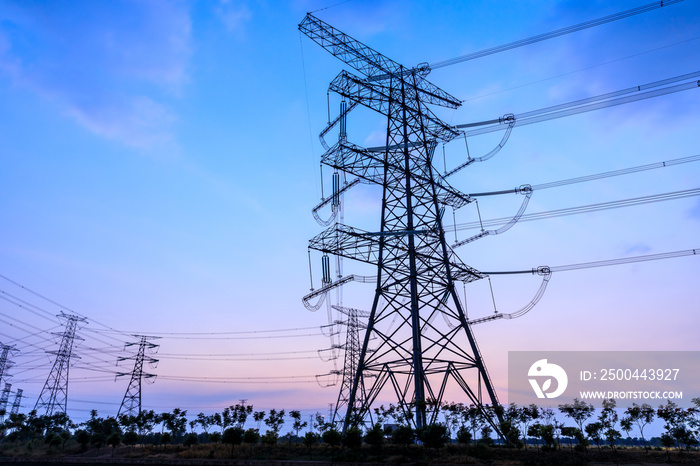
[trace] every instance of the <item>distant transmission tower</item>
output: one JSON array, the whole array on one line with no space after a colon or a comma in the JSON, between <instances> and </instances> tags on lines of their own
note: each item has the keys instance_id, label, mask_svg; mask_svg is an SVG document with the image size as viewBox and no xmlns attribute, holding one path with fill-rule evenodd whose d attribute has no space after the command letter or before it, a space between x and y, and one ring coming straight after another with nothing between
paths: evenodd
<instances>
[{"instance_id":1,"label":"distant transmission tower","mask_svg":"<svg viewBox=\"0 0 700 466\"><path fill-rule=\"evenodd\" d=\"M0 382L6 376L6 372L14 363L8 359L9 355L14 352L18 351L11 345L6 345L2 344L0 347L1 351L0 354Z\"/></svg>"},{"instance_id":2,"label":"distant transmission tower","mask_svg":"<svg viewBox=\"0 0 700 466\"><path fill-rule=\"evenodd\" d=\"M346 316L347 320L339 323L346 325L346 341L342 348L345 352L341 384L337 402L332 417L331 422L335 422L342 413L342 409L347 409L350 401L350 396L355 378L356 373L359 366L361 351L360 338L359 334L361 329L366 329L366 325L360 322L360 318L367 318L370 314L367 312L352 308L337 306L332 307ZM361 404L364 400L357 398L355 404ZM362 393L357 395L361 397Z\"/></svg>"},{"instance_id":3,"label":"distant transmission tower","mask_svg":"<svg viewBox=\"0 0 700 466\"><path fill-rule=\"evenodd\" d=\"M323 154L321 163L383 187L380 231L371 232L336 223L308 242L311 249L375 265L377 269L376 289L353 380L347 397L344 429L355 420L371 416L371 405L388 390L417 428L436 422L440 405L446 393L454 397L457 390L480 408L485 401L496 405L497 398L456 291L455 281L470 282L483 278L483 274L463 263L446 243L442 220L445 205L457 210L473 199L451 187L431 165L437 143L450 141L459 135L458 131L440 120L428 109L427 103L455 109L462 103L425 79L430 70L428 65L406 68L309 14L299 26L300 31L338 58L361 73L363 78L343 70L331 83L329 89L350 101L348 112L360 104L387 117L385 147L363 148L342 138ZM304 297L305 302L314 297L323 298L328 291L354 279L351 274ZM341 120L340 116L321 133L322 137ZM368 346L374 340L372 352Z\"/></svg>"},{"instance_id":4,"label":"distant transmission tower","mask_svg":"<svg viewBox=\"0 0 700 466\"><path fill-rule=\"evenodd\" d=\"M142 403L142 379L151 380L155 380L156 375L143 372L144 361L150 364L156 364L159 360L146 356L146 350L152 351L159 346L147 340L152 339L159 338L150 336L133 335L140 338L140 342L128 342L125 347L140 345L136 356L130 357L122 357L118 358L118 362L132 359L135 361L133 370L130 374L131 378L118 412L117 417L123 414L126 415L136 416L141 413ZM129 375L129 373L118 373L117 377Z\"/></svg>"},{"instance_id":5,"label":"distant transmission tower","mask_svg":"<svg viewBox=\"0 0 700 466\"><path fill-rule=\"evenodd\" d=\"M75 339L83 340L75 334L77 328L78 322L86 322L85 318L74 315L69 315L62 312L58 317L65 320L63 333L55 334L61 337L60 345L58 350L48 352L56 356L53 366L34 408L37 411L44 408L47 416L53 415L54 413L61 412L65 413L67 409L68 383L70 363L73 349L73 344ZM18 396L21 397L21 393L18 389Z\"/></svg>"},{"instance_id":6,"label":"distant transmission tower","mask_svg":"<svg viewBox=\"0 0 700 466\"><path fill-rule=\"evenodd\" d=\"M5 383L2 393L0 395L0 413L2 413L2 416L0 416L0 420L4 420L4 415L6 412L7 405L12 385L7 383Z\"/></svg>"},{"instance_id":7,"label":"distant transmission tower","mask_svg":"<svg viewBox=\"0 0 700 466\"><path fill-rule=\"evenodd\" d=\"M17 414L19 410L20 405L23 393L23 389L18 389L11 409L11 414Z\"/></svg>"}]
</instances>

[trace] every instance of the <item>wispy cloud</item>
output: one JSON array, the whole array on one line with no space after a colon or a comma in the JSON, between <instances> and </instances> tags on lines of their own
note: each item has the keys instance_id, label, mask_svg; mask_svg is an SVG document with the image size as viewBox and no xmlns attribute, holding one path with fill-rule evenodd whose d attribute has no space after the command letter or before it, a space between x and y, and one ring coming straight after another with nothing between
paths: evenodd
<instances>
[{"instance_id":1,"label":"wispy cloud","mask_svg":"<svg viewBox=\"0 0 700 466\"><path fill-rule=\"evenodd\" d=\"M187 5L182 2L150 1L106 2L78 1L68 3L54 2L7 2L0 11L0 72L12 78L15 84L30 89L54 102L62 112L93 133L134 147L152 148L173 142L172 127L175 117L168 102L180 95L188 79L187 68L190 55L191 27Z\"/></svg>"},{"instance_id":2,"label":"wispy cloud","mask_svg":"<svg viewBox=\"0 0 700 466\"><path fill-rule=\"evenodd\" d=\"M652 248L648 244L638 243L630 245L625 248L625 254L629 255L634 254L647 254L651 252Z\"/></svg>"},{"instance_id":3,"label":"wispy cloud","mask_svg":"<svg viewBox=\"0 0 700 466\"><path fill-rule=\"evenodd\" d=\"M242 33L245 26L252 18L252 13L249 7L245 3L237 2L233 2L229 0L221 0L216 9L216 13L226 28L228 32Z\"/></svg>"},{"instance_id":4,"label":"wispy cloud","mask_svg":"<svg viewBox=\"0 0 700 466\"><path fill-rule=\"evenodd\" d=\"M696 219L700 220L700 201L699 199L691 209L690 208L689 214L690 218Z\"/></svg>"}]
</instances>

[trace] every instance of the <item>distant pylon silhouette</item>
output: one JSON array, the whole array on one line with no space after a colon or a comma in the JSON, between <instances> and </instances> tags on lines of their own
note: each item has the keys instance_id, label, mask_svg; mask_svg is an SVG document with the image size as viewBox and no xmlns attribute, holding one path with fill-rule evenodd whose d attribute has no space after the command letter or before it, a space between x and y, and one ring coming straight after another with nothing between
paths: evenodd
<instances>
[{"instance_id":1,"label":"distant pylon silhouette","mask_svg":"<svg viewBox=\"0 0 700 466\"><path fill-rule=\"evenodd\" d=\"M61 342L58 350L47 352L56 355L52 369L46 381L39 397L35 405L34 410L45 408L45 415L50 416L58 412L66 413L67 407L68 385L68 379L74 339L83 339L75 335L78 322L86 322L86 318L81 317L74 315L70 315L60 312L59 318L65 319L65 329L63 333L56 333L56 335L61 336Z\"/></svg>"},{"instance_id":2,"label":"distant pylon silhouette","mask_svg":"<svg viewBox=\"0 0 700 466\"><path fill-rule=\"evenodd\" d=\"M135 361L133 369L131 373L131 379L118 412L117 417L123 414L126 415L138 416L141 412L142 388L142 378L155 380L156 374L143 373L143 367L144 361L154 365L159 360L149 357L145 357L146 349L153 350L159 346L147 340L152 339L159 338L150 336L134 335L136 337L140 337L140 342L132 342L126 343L125 348L131 346L140 345L136 356L130 357L120 357L117 362L133 359ZM118 373L117 377L128 375L130 373Z\"/></svg>"},{"instance_id":3,"label":"distant pylon silhouette","mask_svg":"<svg viewBox=\"0 0 700 466\"><path fill-rule=\"evenodd\" d=\"M334 424L343 414L342 410L348 408L350 395L355 378L357 368L360 360L360 356L362 348L359 335L360 329L366 329L366 324L360 322L360 317L364 318L368 318L370 314L369 312L347 307L338 306L334 305L333 308L338 311L347 316L347 320L339 323L346 325L346 341L342 348L345 351L341 385L338 398L332 418ZM361 393L359 393L356 402L361 403L364 401Z\"/></svg>"},{"instance_id":4,"label":"distant pylon silhouette","mask_svg":"<svg viewBox=\"0 0 700 466\"><path fill-rule=\"evenodd\" d=\"M16 352L17 350L11 345L7 345L1 344L0 347L1 350L0 355L0 382L5 377L5 373L13 364L13 362L8 360L8 358L11 352Z\"/></svg>"},{"instance_id":5,"label":"distant pylon silhouette","mask_svg":"<svg viewBox=\"0 0 700 466\"><path fill-rule=\"evenodd\" d=\"M17 414L19 409L23 393L23 389L18 389L11 409L11 414Z\"/></svg>"},{"instance_id":6,"label":"distant pylon silhouette","mask_svg":"<svg viewBox=\"0 0 700 466\"><path fill-rule=\"evenodd\" d=\"M6 412L7 404L12 385L7 383L6 382L0 397L0 413L2 413L2 416L0 416L0 420L4 420L4 416Z\"/></svg>"}]
</instances>

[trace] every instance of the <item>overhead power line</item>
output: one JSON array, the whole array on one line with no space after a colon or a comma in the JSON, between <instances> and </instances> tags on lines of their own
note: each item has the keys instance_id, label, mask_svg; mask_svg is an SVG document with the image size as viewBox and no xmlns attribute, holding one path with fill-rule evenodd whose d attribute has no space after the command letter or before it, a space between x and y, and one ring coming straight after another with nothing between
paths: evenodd
<instances>
[{"instance_id":1,"label":"overhead power line","mask_svg":"<svg viewBox=\"0 0 700 466\"><path fill-rule=\"evenodd\" d=\"M243 340L266 339L272 339L295 338L313 336L323 336L323 333L319 332L317 333L294 334L288 335L278 335L244 336L216 337L194 337L178 336L162 337L165 338L173 339L192 340Z\"/></svg>"},{"instance_id":2,"label":"overhead power line","mask_svg":"<svg viewBox=\"0 0 700 466\"><path fill-rule=\"evenodd\" d=\"M563 186L573 184L597 180L610 177L618 176L650 170L668 167L685 163L700 161L700 154L691 156L659 162L596 174L545 183L529 186L532 191ZM478 193L470 193L469 196L476 197L506 194L520 194L522 188L513 188L506 190L493 191Z\"/></svg>"},{"instance_id":3,"label":"overhead power line","mask_svg":"<svg viewBox=\"0 0 700 466\"><path fill-rule=\"evenodd\" d=\"M700 255L700 249L690 249L671 252L614 259L573 264L548 267L551 272L559 272L618 265L628 264L632 263L667 259L697 255ZM481 272L488 275L523 274L535 274L540 267L526 270L487 272Z\"/></svg>"},{"instance_id":4,"label":"overhead power line","mask_svg":"<svg viewBox=\"0 0 700 466\"><path fill-rule=\"evenodd\" d=\"M571 102L513 115L509 114L503 117L477 122L456 125L455 128L461 129L478 127L477 128L464 131L464 136L473 136L501 130L505 127L512 128L587 112L624 104L659 96L692 89L700 88L700 81L696 80L700 75L699 71L624 89L589 98L581 99ZM673 85L668 84L680 83Z\"/></svg>"},{"instance_id":5,"label":"overhead power line","mask_svg":"<svg viewBox=\"0 0 700 466\"><path fill-rule=\"evenodd\" d=\"M303 327L280 329L251 330L245 331L215 332L147 332L151 335L158 336L165 338L172 336L202 336L235 335L244 335L264 333L289 332L318 329L318 326L313 326L309 327ZM122 334L132 333L132 332L112 330L114 332ZM105 331L95 330L90 330L99 333L105 333Z\"/></svg>"},{"instance_id":6,"label":"overhead power line","mask_svg":"<svg viewBox=\"0 0 700 466\"><path fill-rule=\"evenodd\" d=\"M531 44L579 31L636 15L681 2L683 0L666 0L664 1L658 1L603 17L530 37L457 57L433 63L429 65L431 69L436 69L487 56Z\"/></svg>"},{"instance_id":7,"label":"overhead power line","mask_svg":"<svg viewBox=\"0 0 700 466\"><path fill-rule=\"evenodd\" d=\"M56 306L62 310L68 311L72 314L87 319L87 316L75 311L68 307L61 304L56 301L49 298L1 274L0 275L0 279L3 279L12 284L39 298L40 298ZM110 330L114 330L113 328L105 324L99 322L91 318L90 322L101 326ZM55 315L48 311L40 308L37 306L32 305L32 307L42 312L51 317L55 317ZM122 343L119 339L110 336L109 338L111 338Z\"/></svg>"},{"instance_id":8,"label":"overhead power line","mask_svg":"<svg viewBox=\"0 0 700 466\"><path fill-rule=\"evenodd\" d=\"M695 41L699 40L700 36L680 41L675 42L659 47L647 50L637 53L602 62L592 65L540 79L516 85L510 87L476 95L465 100L470 102L487 97L506 92L541 83L577 73L599 67L626 60L662 50Z\"/></svg>"},{"instance_id":9,"label":"overhead power line","mask_svg":"<svg viewBox=\"0 0 700 466\"><path fill-rule=\"evenodd\" d=\"M518 222L538 220L562 216L572 215L632 206L696 196L700 195L700 188L653 195L620 200L609 202L592 204L549 211L545 211L522 215ZM512 221L511 217L499 218L458 224L451 226L445 226L446 231L473 229L483 227L488 227L500 225Z\"/></svg>"}]
</instances>

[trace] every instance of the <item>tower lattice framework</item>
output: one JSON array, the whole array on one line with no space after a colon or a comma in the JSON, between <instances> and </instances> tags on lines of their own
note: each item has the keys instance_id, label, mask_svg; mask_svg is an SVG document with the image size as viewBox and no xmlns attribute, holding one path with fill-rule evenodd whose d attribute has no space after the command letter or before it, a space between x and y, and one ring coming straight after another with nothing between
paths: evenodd
<instances>
[{"instance_id":1,"label":"tower lattice framework","mask_svg":"<svg viewBox=\"0 0 700 466\"><path fill-rule=\"evenodd\" d=\"M86 322L86 318L73 315L66 314L62 312L59 317L65 320L63 333L55 334L61 337L60 345L58 350L48 351L48 353L56 355L54 363L35 405L34 410L45 409L45 414L49 416L59 412L66 413L67 408L68 386L70 363L75 339L83 340L75 334L79 322Z\"/></svg>"},{"instance_id":2,"label":"tower lattice framework","mask_svg":"<svg viewBox=\"0 0 700 466\"><path fill-rule=\"evenodd\" d=\"M18 413L21 402L23 395L23 391L22 389L18 389L11 409L11 414L16 414Z\"/></svg>"},{"instance_id":3,"label":"tower lattice framework","mask_svg":"<svg viewBox=\"0 0 700 466\"><path fill-rule=\"evenodd\" d=\"M0 396L0 413L2 413L2 416L0 416L0 420L4 420L4 416L6 412L7 405L12 385L8 383L5 383L4 387Z\"/></svg>"},{"instance_id":4,"label":"tower lattice framework","mask_svg":"<svg viewBox=\"0 0 700 466\"><path fill-rule=\"evenodd\" d=\"M342 138L322 155L322 163L383 187L380 231L370 232L337 223L309 241L309 248L377 266L376 288L352 385L349 390L344 428L367 417L375 400L386 398L387 391L419 429L436 421L445 393L456 396L455 390L476 406L497 403L497 398L456 291L455 281L470 282L483 278L481 273L463 263L446 243L442 220L445 205L457 210L473 200L452 187L433 169L432 160L437 143L454 139L459 133L434 115L427 105L458 108L461 102L425 79L430 70L427 66L407 69L309 14L298 27L302 32L335 56L361 73L363 78L344 70L331 82L329 89L350 101L349 110L361 105L386 116L386 142L384 147L363 148ZM349 281L347 277L314 292L314 296Z\"/></svg>"},{"instance_id":5,"label":"tower lattice framework","mask_svg":"<svg viewBox=\"0 0 700 466\"><path fill-rule=\"evenodd\" d=\"M350 400L350 396L359 364L361 352L360 329L366 329L366 325L359 319L369 317L369 313L364 311L353 308L338 306L333 306L334 309L346 316L346 320L339 323L346 325L346 341L341 347L344 351L344 361L342 373L338 373L341 377L341 384L336 405L331 420L334 422L343 409L347 410ZM362 399L356 399L354 404L362 404ZM362 392L355 396L362 396Z\"/></svg>"},{"instance_id":6,"label":"tower lattice framework","mask_svg":"<svg viewBox=\"0 0 700 466\"><path fill-rule=\"evenodd\" d=\"M0 381L7 377L6 371L10 369L14 363L8 359L10 354L17 351L14 346L10 345L0 344L1 351L0 354Z\"/></svg>"},{"instance_id":7,"label":"tower lattice framework","mask_svg":"<svg viewBox=\"0 0 700 466\"><path fill-rule=\"evenodd\" d=\"M136 416L141 413L142 403L142 379L155 380L156 374L144 373L143 367L144 363L156 364L159 360L146 356L146 350L154 350L159 346L148 340L158 338L140 335L134 335L141 338L139 342L129 342L124 347L139 345L136 356L130 357L120 357L117 362L134 359L134 368L130 374L131 378L118 412L117 417L121 415L127 415ZM129 375L129 373L118 373L117 377Z\"/></svg>"}]
</instances>

